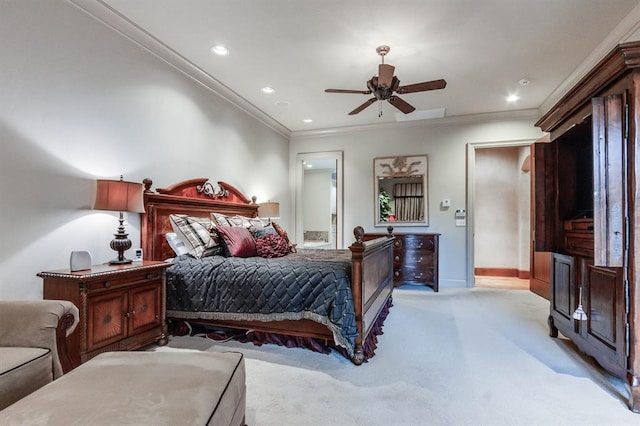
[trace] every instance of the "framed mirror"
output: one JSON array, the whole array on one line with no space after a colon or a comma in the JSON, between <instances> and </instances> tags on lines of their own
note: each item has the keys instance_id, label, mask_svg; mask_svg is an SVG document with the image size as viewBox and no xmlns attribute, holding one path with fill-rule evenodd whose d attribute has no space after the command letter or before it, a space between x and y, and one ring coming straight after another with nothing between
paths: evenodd
<instances>
[{"instance_id":1,"label":"framed mirror","mask_svg":"<svg viewBox=\"0 0 640 426\"><path fill-rule=\"evenodd\" d=\"M296 226L295 240L299 248L331 249L343 248L342 191L342 163L343 155L342 151L332 151L328 152L299 153L296 158L296 209L295 218Z\"/></svg>"},{"instance_id":2,"label":"framed mirror","mask_svg":"<svg viewBox=\"0 0 640 426\"><path fill-rule=\"evenodd\" d=\"M374 158L374 226L428 226L428 158L425 154L420 156L405 156Z\"/></svg>"}]
</instances>

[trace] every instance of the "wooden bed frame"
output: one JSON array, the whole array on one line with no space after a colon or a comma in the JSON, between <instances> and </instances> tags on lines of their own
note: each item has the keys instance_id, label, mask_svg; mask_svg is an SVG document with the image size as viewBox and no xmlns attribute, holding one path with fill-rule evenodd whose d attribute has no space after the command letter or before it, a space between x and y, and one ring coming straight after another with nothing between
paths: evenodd
<instances>
[{"instance_id":1,"label":"wooden bed frame","mask_svg":"<svg viewBox=\"0 0 640 426\"><path fill-rule=\"evenodd\" d=\"M164 260L175 256L164 235L172 230L168 215L179 214L209 218L211 212L252 217L256 217L258 208L254 198L250 200L234 187L220 180L215 188L206 178L198 178L177 183L167 188L151 190L152 182L149 178L143 181L145 186L144 199L145 212L141 224L141 242L145 258L151 260ZM370 335L378 319L389 303L393 288L393 239L391 231L388 236L369 241L363 241L364 229L357 226L354 230L355 241L349 248L352 254L352 275L351 279L358 335L352 360L358 366L365 360L363 346ZM280 334L289 336L310 338L333 342L333 335L325 325L304 319L266 322L254 321L193 321L222 327Z\"/></svg>"}]
</instances>

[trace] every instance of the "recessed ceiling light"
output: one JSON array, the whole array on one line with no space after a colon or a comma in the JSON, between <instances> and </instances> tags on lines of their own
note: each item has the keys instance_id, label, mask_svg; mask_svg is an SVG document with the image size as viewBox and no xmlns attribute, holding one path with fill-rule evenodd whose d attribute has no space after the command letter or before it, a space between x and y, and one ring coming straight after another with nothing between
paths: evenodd
<instances>
[{"instance_id":1,"label":"recessed ceiling light","mask_svg":"<svg viewBox=\"0 0 640 426\"><path fill-rule=\"evenodd\" d=\"M308 119L304 119L303 122L306 123L312 123L313 121L312 119L306 118Z\"/></svg>"},{"instance_id":2,"label":"recessed ceiling light","mask_svg":"<svg viewBox=\"0 0 640 426\"><path fill-rule=\"evenodd\" d=\"M229 50L225 47L221 45L216 45L211 48L212 53L213 53L220 56L225 56L229 55Z\"/></svg>"},{"instance_id":3,"label":"recessed ceiling light","mask_svg":"<svg viewBox=\"0 0 640 426\"><path fill-rule=\"evenodd\" d=\"M272 88L268 86L266 86L261 89L262 91L263 92L267 94L271 94L275 92L276 91Z\"/></svg>"},{"instance_id":4,"label":"recessed ceiling light","mask_svg":"<svg viewBox=\"0 0 640 426\"><path fill-rule=\"evenodd\" d=\"M517 95L510 95L506 98L507 102L515 102L521 98Z\"/></svg>"},{"instance_id":5,"label":"recessed ceiling light","mask_svg":"<svg viewBox=\"0 0 640 426\"><path fill-rule=\"evenodd\" d=\"M290 106L290 103L287 101L277 101L276 100L275 105L282 108L286 108Z\"/></svg>"}]
</instances>

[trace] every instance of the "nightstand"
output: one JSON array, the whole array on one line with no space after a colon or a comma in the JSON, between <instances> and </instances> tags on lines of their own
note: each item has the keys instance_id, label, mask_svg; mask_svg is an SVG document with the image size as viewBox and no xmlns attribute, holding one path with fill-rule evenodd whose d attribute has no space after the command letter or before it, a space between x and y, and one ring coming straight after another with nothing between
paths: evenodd
<instances>
[{"instance_id":1,"label":"nightstand","mask_svg":"<svg viewBox=\"0 0 640 426\"><path fill-rule=\"evenodd\" d=\"M155 341L160 345L167 344L166 327L166 290L165 269L171 265L165 262L145 261L122 265L94 265L88 270L72 272L68 269L41 272L36 275L43 279L43 291L44 299L60 299L72 301L79 308L80 320L76 331L69 336L69 350L72 363L74 367L88 360L102 352L137 349Z\"/></svg>"}]
</instances>

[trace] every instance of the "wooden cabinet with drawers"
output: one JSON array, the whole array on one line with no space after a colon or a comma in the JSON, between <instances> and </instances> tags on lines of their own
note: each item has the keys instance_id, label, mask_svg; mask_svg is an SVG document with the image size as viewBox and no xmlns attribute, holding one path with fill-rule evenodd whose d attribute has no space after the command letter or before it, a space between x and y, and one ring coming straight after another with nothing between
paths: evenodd
<instances>
[{"instance_id":1,"label":"wooden cabinet with drawers","mask_svg":"<svg viewBox=\"0 0 640 426\"><path fill-rule=\"evenodd\" d=\"M164 262L146 261L124 265L95 265L89 270L72 272L68 269L42 272L37 275L43 279L43 294L45 299L62 299L71 301L78 307L80 316L79 328L69 338L70 356L74 367L90 359L100 353L115 350L133 350L153 342L166 345L165 282L165 268L171 265Z\"/></svg>"},{"instance_id":2,"label":"wooden cabinet with drawers","mask_svg":"<svg viewBox=\"0 0 640 426\"><path fill-rule=\"evenodd\" d=\"M422 284L432 287L435 292L439 291L438 264L439 238L440 234L434 233L406 233L404 234L394 234L394 284L396 287L404 284ZM367 233L364 240L377 238L388 234Z\"/></svg>"}]
</instances>

